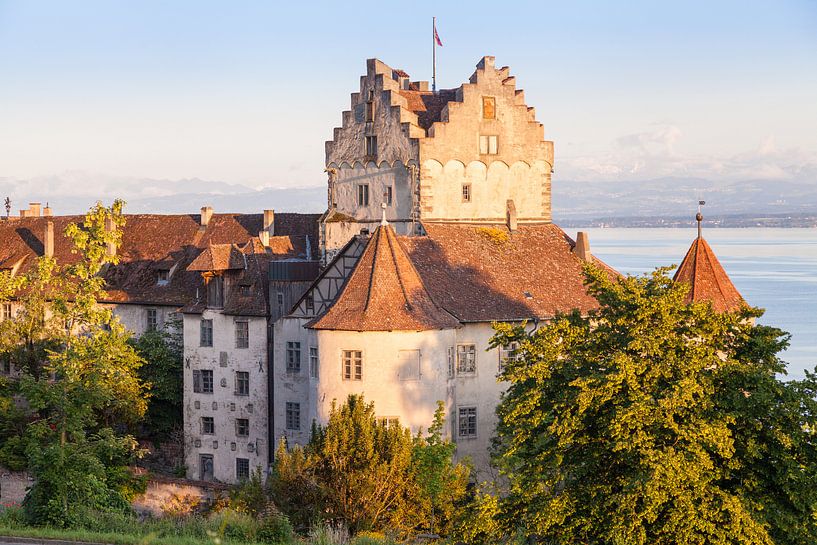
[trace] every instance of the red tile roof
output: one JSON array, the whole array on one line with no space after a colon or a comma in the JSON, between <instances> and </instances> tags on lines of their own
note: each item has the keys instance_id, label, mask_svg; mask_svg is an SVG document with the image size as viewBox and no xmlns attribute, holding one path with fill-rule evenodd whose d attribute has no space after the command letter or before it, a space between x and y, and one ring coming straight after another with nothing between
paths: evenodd
<instances>
[{"instance_id":1,"label":"red tile roof","mask_svg":"<svg viewBox=\"0 0 817 545\"><path fill-rule=\"evenodd\" d=\"M427 130L435 122L441 121L442 113L443 108L450 102L456 99L456 89L447 89L441 90L436 93L429 91L408 90L402 89L399 92L401 96L405 98L407 102L407 108L418 116L418 122L419 126Z\"/></svg>"},{"instance_id":2,"label":"red tile roof","mask_svg":"<svg viewBox=\"0 0 817 545\"><path fill-rule=\"evenodd\" d=\"M555 314L575 309L586 312L597 307L597 301L588 293L584 284L583 261L572 252L575 242L554 224L520 225L517 231L511 232L504 226L480 226L438 223L423 223L427 236L401 238L407 249L410 257L435 302L463 322L494 321L510 321L552 318ZM614 274L619 274L595 257L594 262Z\"/></svg>"},{"instance_id":3,"label":"red tile roof","mask_svg":"<svg viewBox=\"0 0 817 545\"><path fill-rule=\"evenodd\" d=\"M198 272L211 271L239 270L246 268L246 262L243 254L236 244L210 244L187 267L187 271L200 271Z\"/></svg>"},{"instance_id":4,"label":"red tile roof","mask_svg":"<svg viewBox=\"0 0 817 545\"><path fill-rule=\"evenodd\" d=\"M460 323L436 304L432 299L391 226L380 226L373 234L344 287L331 307L307 326L316 329L359 331L423 330L456 328Z\"/></svg>"},{"instance_id":5,"label":"red tile roof","mask_svg":"<svg viewBox=\"0 0 817 545\"><path fill-rule=\"evenodd\" d=\"M673 278L676 281L689 284L690 288L686 298L686 302L710 301L714 309L719 312L727 312L736 310L745 304L744 299L733 284L709 245L704 238L700 237L694 240Z\"/></svg>"},{"instance_id":6,"label":"red tile roof","mask_svg":"<svg viewBox=\"0 0 817 545\"><path fill-rule=\"evenodd\" d=\"M167 215L139 214L125 216L122 243L118 251L121 263L105 271L107 302L132 303L182 306L194 299L198 288L203 285L200 273L186 268L210 244L244 244L256 237L263 227L263 214L213 214L206 228L200 227L200 215ZM60 264L74 263L79 256L71 253L71 243L63 234L68 223L81 223L85 216L54 216L0 220L0 269L9 268L24 257L20 272L27 270L44 251L43 241L47 221L54 223L54 256ZM271 252L267 259L286 259L305 256L307 246L318 248L318 214L276 213L274 223L276 237L270 237ZM167 285L157 285L157 266L173 270Z\"/></svg>"}]
</instances>

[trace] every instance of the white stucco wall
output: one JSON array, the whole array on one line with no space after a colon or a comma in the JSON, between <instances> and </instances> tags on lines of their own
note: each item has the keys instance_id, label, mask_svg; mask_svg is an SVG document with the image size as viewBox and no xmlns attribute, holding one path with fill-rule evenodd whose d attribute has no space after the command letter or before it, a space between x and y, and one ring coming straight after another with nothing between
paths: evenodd
<instances>
[{"instance_id":1,"label":"white stucco wall","mask_svg":"<svg viewBox=\"0 0 817 545\"><path fill-rule=\"evenodd\" d=\"M178 312L179 306L174 306L145 305L139 304L121 304L106 304L105 306L113 309L114 314L118 317L121 323L136 336L143 334L147 329L147 309L155 309L157 312L158 328L160 329L171 321L171 315ZM180 313L177 317L181 318Z\"/></svg>"},{"instance_id":2,"label":"white stucco wall","mask_svg":"<svg viewBox=\"0 0 817 545\"><path fill-rule=\"evenodd\" d=\"M267 341L266 318L231 316L212 310L205 310L202 315L188 314L184 315L184 397L185 457L188 478L200 479L199 454L212 454L214 458L214 479L229 483L236 481L236 457L249 459L251 472L257 467L266 468L268 452L267 405ZM193 393L193 370L213 369L214 389L213 394ZM235 347L235 324L236 320L247 320L249 324L249 348L241 349ZM200 347L200 323L202 319L213 319L213 347ZM235 395L235 375L237 371L249 372L250 381L249 396ZM235 418L248 418L250 427L249 437L236 437ZM202 435L201 430L201 416L214 417L215 431L214 435ZM226 352L226 366L221 363L221 352Z\"/></svg>"}]
</instances>

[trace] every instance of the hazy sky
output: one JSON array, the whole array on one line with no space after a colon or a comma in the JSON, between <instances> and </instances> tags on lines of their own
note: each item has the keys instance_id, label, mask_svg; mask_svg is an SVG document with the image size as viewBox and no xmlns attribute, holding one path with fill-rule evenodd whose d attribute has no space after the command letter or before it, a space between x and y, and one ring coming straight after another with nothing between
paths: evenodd
<instances>
[{"instance_id":1,"label":"hazy sky","mask_svg":"<svg viewBox=\"0 0 817 545\"><path fill-rule=\"evenodd\" d=\"M673 175L729 180L751 178L807 180L817 172L817 3L812 0L734 1L552 2L277 2L0 0L0 177L29 178L75 171L121 176L176 179L197 177L256 186L323 185L323 149L365 70L365 59L372 56L409 72L414 80L431 78L431 16L436 14L443 47L438 50L438 85L451 88L468 79L481 55L496 55L497 65L508 65L556 147L555 179L615 180Z\"/></svg>"}]
</instances>

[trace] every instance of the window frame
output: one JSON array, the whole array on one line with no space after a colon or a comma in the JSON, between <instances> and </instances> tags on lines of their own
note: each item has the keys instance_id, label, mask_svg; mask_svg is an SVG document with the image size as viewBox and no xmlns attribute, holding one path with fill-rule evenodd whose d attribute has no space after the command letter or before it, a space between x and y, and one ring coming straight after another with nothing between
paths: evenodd
<instances>
[{"instance_id":1,"label":"window frame","mask_svg":"<svg viewBox=\"0 0 817 545\"><path fill-rule=\"evenodd\" d=\"M157 285L161 286L165 286L169 283L170 275L170 271L165 269L159 269L157 272Z\"/></svg>"},{"instance_id":2,"label":"window frame","mask_svg":"<svg viewBox=\"0 0 817 545\"><path fill-rule=\"evenodd\" d=\"M236 437L249 437L250 429L249 418L235 418L235 433Z\"/></svg>"},{"instance_id":3,"label":"window frame","mask_svg":"<svg viewBox=\"0 0 817 545\"><path fill-rule=\"evenodd\" d=\"M363 369L364 355L362 350L341 350L341 368L342 380L347 381L363 381Z\"/></svg>"},{"instance_id":4,"label":"window frame","mask_svg":"<svg viewBox=\"0 0 817 545\"><path fill-rule=\"evenodd\" d=\"M461 197L463 203L468 203L472 202L473 197L472 188L472 183L463 183L461 187Z\"/></svg>"},{"instance_id":5,"label":"window frame","mask_svg":"<svg viewBox=\"0 0 817 545\"><path fill-rule=\"evenodd\" d=\"M210 416L200 416L200 431L202 435L215 435L215 424L214 417Z\"/></svg>"},{"instance_id":6,"label":"window frame","mask_svg":"<svg viewBox=\"0 0 817 545\"><path fill-rule=\"evenodd\" d=\"M300 374L301 370L301 341L286 341L286 356L285 360L286 366L286 372L289 374Z\"/></svg>"},{"instance_id":7,"label":"window frame","mask_svg":"<svg viewBox=\"0 0 817 545\"><path fill-rule=\"evenodd\" d=\"M480 134L479 139L479 155L498 155L498 135Z\"/></svg>"},{"instance_id":8,"label":"window frame","mask_svg":"<svg viewBox=\"0 0 817 545\"><path fill-rule=\"evenodd\" d=\"M478 438L478 412L476 406L457 406L457 439L474 439ZM463 427L463 418L467 419ZM465 433L463 433L463 428L465 428ZM465 410L465 415L462 414Z\"/></svg>"},{"instance_id":9,"label":"window frame","mask_svg":"<svg viewBox=\"0 0 817 545\"><path fill-rule=\"evenodd\" d=\"M384 197L384 201L387 206L392 206L393 204L393 185L390 184L385 187Z\"/></svg>"},{"instance_id":10,"label":"window frame","mask_svg":"<svg viewBox=\"0 0 817 545\"><path fill-rule=\"evenodd\" d=\"M0 308L0 321L12 320L12 304L9 302L2 303L2 308Z\"/></svg>"},{"instance_id":11,"label":"window frame","mask_svg":"<svg viewBox=\"0 0 817 545\"><path fill-rule=\"evenodd\" d=\"M301 407L299 402L291 402L287 401L285 405L285 429L293 431L301 431Z\"/></svg>"},{"instance_id":12,"label":"window frame","mask_svg":"<svg viewBox=\"0 0 817 545\"><path fill-rule=\"evenodd\" d=\"M247 481L250 477L250 462L248 458L242 458L236 457L236 480L240 482Z\"/></svg>"},{"instance_id":13,"label":"window frame","mask_svg":"<svg viewBox=\"0 0 817 545\"><path fill-rule=\"evenodd\" d=\"M319 376L319 354L317 346L309 346L310 379L311 378L317 379Z\"/></svg>"},{"instance_id":14,"label":"window frame","mask_svg":"<svg viewBox=\"0 0 817 545\"><path fill-rule=\"evenodd\" d=\"M200 321L200 347L213 347L213 319L208 319L202 318ZM205 337L205 331L208 331L208 337Z\"/></svg>"},{"instance_id":15,"label":"window frame","mask_svg":"<svg viewBox=\"0 0 817 545\"><path fill-rule=\"evenodd\" d=\"M209 481L214 479L214 454L199 454L199 472L200 480L205 481ZM209 460L209 479L205 471L205 465Z\"/></svg>"},{"instance_id":16,"label":"window frame","mask_svg":"<svg viewBox=\"0 0 817 545\"><path fill-rule=\"evenodd\" d=\"M249 349L249 320L234 320L235 336L235 349Z\"/></svg>"},{"instance_id":17,"label":"window frame","mask_svg":"<svg viewBox=\"0 0 817 545\"><path fill-rule=\"evenodd\" d=\"M458 376L462 375L469 376L475 376L477 372L476 343L458 343L456 347L456 371ZM462 353L466 358L461 358Z\"/></svg>"},{"instance_id":18,"label":"window frame","mask_svg":"<svg viewBox=\"0 0 817 545\"><path fill-rule=\"evenodd\" d=\"M214 386L213 370L209 369L204 369L200 370L193 370L193 393L209 394L213 394ZM209 372L209 390L205 387L207 382L205 378Z\"/></svg>"},{"instance_id":19,"label":"window frame","mask_svg":"<svg viewBox=\"0 0 817 545\"><path fill-rule=\"evenodd\" d=\"M224 308L224 279L222 275L216 274L209 276L206 285L206 294L207 308L220 309Z\"/></svg>"},{"instance_id":20,"label":"window frame","mask_svg":"<svg viewBox=\"0 0 817 545\"><path fill-rule=\"evenodd\" d=\"M367 135L364 137L365 147L365 157L375 159L377 156L377 135Z\"/></svg>"},{"instance_id":21,"label":"window frame","mask_svg":"<svg viewBox=\"0 0 817 545\"><path fill-rule=\"evenodd\" d=\"M506 364L510 361L517 361L520 359L519 348L519 341L512 341L507 345L503 345L498 347L499 356L498 371L500 374L504 371Z\"/></svg>"},{"instance_id":22,"label":"window frame","mask_svg":"<svg viewBox=\"0 0 817 545\"><path fill-rule=\"evenodd\" d=\"M235 386L234 395L239 396L249 396L250 390L250 373L246 371L236 371L235 378Z\"/></svg>"},{"instance_id":23,"label":"window frame","mask_svg":"<svg viewBox=\"0 0 817 545\"><path fill-rule=\"evenodd\" d=\"M370 200L369 183L357 183L356 186L356 199L358 207L368 207Z\"/></svg>"},{"instance_id":24,"label":"window frame","mask_svg":"<svg viewBox=\"0 0 817 545\"><path fill-rule=\"evenodd\" d=\"M159 320L158 309L154 308L145 308L146 324L146 331L157 331L159 328Z\"/></svg>"}]
</instances>

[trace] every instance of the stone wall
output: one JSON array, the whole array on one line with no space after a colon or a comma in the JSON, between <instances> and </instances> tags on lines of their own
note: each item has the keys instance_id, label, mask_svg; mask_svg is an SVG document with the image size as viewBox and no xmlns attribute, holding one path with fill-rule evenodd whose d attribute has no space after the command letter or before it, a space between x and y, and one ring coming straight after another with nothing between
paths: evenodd
<instances>
[{"instance_id":1,"label":"stone wall","mask_svg":"<svg viewBox=\"0 0 817 545\"><path fill-rule=\"evenodd\" d=\"M146 514L159 517L167 513L170 508L198 505L196 509L206 508L218 499L226 495L228 490L227 486L221 484L164 477L155 477L149 481L145 493L133 502L132 507L137 513Z\"/></svg>"},{"instance_id":2,"label":"stone wall","mask_svg":"<svg viewBox=\"0 0 817 545\"><path fill-rule=\"evenodd\" d=\"M33 479L25 472L14 472L0 466L0 506L12 504L20 504L24 498L28 489L33 483Z\"/></svg>"}]
</instances>

